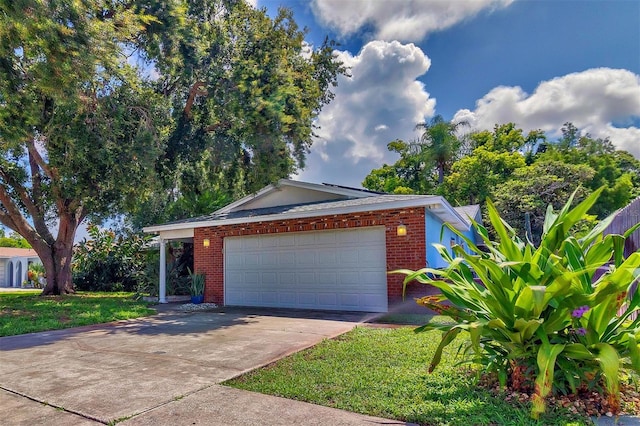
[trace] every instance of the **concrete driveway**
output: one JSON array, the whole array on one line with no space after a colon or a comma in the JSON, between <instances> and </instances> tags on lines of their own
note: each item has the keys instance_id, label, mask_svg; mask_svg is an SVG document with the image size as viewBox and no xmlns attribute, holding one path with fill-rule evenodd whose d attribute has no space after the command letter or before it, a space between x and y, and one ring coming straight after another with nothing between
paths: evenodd
<instances>
[{"instance_id":1,"label":"concrete driveway","mask_svg":"<svg viewBox=\"0 0 640 426\"><path fill-rule=\"evenodd\" d=\"M218 312L196 313L181 313L166 310L152 317L102 325L0 338L0 415L2 424L23 424L72 425L106 423L124 421L128 425L185 424L225 424L229 425L288 424L396 424L400 423L289 400L223 387L218 383L352 329L362 318L359 314L317 314L313 316L301 311L250 310L230 309Z\"/></svg>"}]
</instances>

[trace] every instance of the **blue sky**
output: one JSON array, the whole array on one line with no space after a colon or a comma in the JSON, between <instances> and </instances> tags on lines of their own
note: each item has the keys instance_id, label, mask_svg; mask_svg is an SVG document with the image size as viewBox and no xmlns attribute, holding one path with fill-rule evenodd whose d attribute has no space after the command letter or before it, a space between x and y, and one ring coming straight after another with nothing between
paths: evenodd
<instances>
[{"instance_id":1,"label":"blue sky","mask_svg":"<svg viewBox=\"0 0 640 426\"><path fill-rule=\"evenodd\" d=\"M340 78L335 100L323 110L318 120L321 127L304 171L299 174L298 179L358 186L370 170L397 159L385 149L387 143L397 138L409 140L415 137L414 125L439 113L447 120L467 120L477 129L492 128L494 124L513 121L526 130L541 129L554 136L566 120L598 137L608 137L619 147L640 157L640 1L596 0L461 0L445 1L423 0L258 0L257 6L274 13L280 5L292 8L297 23L310 29L306 41L317 46L327 35L340 43L336 52L352 69L352 77Z\"/></svg>"}]
</instances>

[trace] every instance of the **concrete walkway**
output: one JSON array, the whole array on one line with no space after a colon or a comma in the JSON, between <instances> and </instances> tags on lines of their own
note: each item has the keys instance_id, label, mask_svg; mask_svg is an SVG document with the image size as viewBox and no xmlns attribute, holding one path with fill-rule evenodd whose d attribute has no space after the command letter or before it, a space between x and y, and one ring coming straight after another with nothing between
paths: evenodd
<instances>
[{"instance_id":1,"label":"concrete walkway","mask_svg":"<svg viewBox=\"0 0 640 426\"><path fill-rule=\"evenodd\" d=\"M251 310L229 309L220 312L182 313L163 307L158 315L135 320L64 330L0 338L0 422L4 425L78 425L117 422L128 425L188 424L245 425L269 424L274 425L348 425L405 424L394 421L364 416L330 408L220 386L219 383L350 330L363 318L358 314L309 314L302 311Z\"/></svg>"}]
</instances>

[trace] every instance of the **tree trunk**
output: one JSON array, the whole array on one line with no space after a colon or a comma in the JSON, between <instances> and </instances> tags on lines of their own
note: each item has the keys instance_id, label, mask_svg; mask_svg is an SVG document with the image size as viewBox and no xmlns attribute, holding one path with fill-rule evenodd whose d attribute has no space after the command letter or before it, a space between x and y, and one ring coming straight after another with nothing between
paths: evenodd
<instances>
[{"instance_id":1,"label":"tree trunk","mask_svg":"<svg viewBox=\"0 0 640 426\"><path fill-rule=\"evenodd\" d=\"M45 267L47 283L43 291L42 295L50 295L69 294L75 292L72 280L72 273L71 269L73 250L73 244L77 227L76 221L67 216L62 216L60 220L58 236L52 248L48 246L44 256L36 249Z\"/></svg>"},{"instance_id":2,"label":"tree trunk","mask_svg":"<svg viewBox=\"0 0 640 426\"><path fill-rule=\"evenodd\" d=\"M443 183L444 179L444 165L440 163L437 168L438 170L438 183L441 184Z\"/></svg>"}]
</instances>

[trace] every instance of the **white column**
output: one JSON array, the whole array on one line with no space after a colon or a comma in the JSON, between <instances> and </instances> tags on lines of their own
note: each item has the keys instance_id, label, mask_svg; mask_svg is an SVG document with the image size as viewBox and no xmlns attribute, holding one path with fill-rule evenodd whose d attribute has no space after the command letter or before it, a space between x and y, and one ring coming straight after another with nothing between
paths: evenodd
<instances>
[{"instance_id":1,"label":"white column","mask_svg":"<svg viewBox=\"0 0 640 426\"><path fill-rule=\"evenodd\" d=\"M166 246L164 238L160 238L160 246L159 285L159 303L167 303L166 296Z\"/></svg>"}]
</instances>

